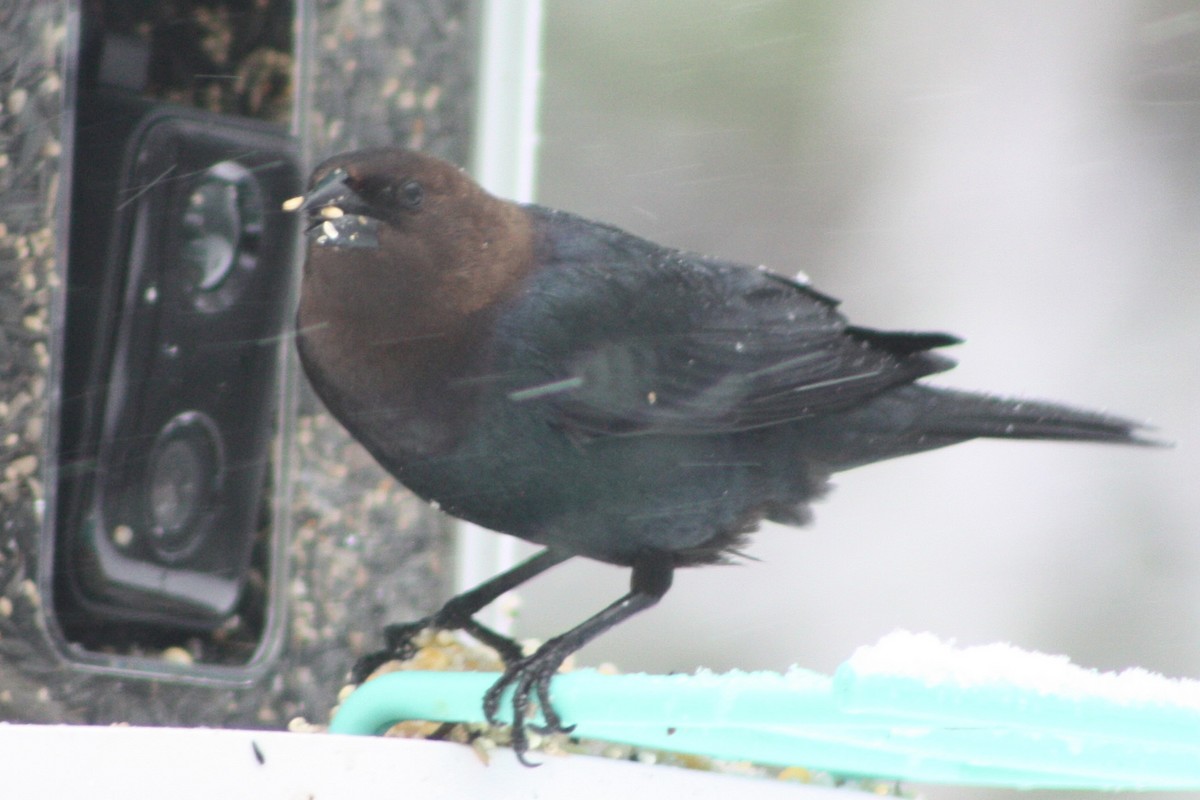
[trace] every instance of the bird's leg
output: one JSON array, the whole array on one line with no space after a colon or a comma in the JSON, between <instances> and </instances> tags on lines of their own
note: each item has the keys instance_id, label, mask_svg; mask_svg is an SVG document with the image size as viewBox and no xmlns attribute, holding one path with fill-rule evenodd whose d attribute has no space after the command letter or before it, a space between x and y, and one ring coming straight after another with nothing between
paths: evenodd
<instances>
[{"instance_id":1,"label":"bird's leg","mask_svg":"<svg viewBox=\"0 0 1200 800\"><path fill-rule=\"evenodd\" d=\"M630 592L603 610L567 632L548 640L532 654L508 664L505 673L486 693L484 703L485 716L492 725L499 724L497 716L504 692L512 687L512 746L520 761L527 766L537 765L525 758L529 745L526 728L549 732L569 733L574 726L566 726L551 704L549 683L566 658L606 631L637 613L656 604L671 586L674 564L670 554L652 550L638 557L633 564ZM531 697L535 697L545 723L542 727L532 725L527 718Z\"/></svg>"},{"instance_id":2,"label":"bird's leg","mask_svg":"<svg viewBox=\"0 0 1200 800\"><path fill-rule=\"evenodd\" d=\"M522 658L521 648L515 641L476 621L472 616L504 593L568 558L569 554L547 548L520 564L472 589L450 599L434 614L413 622L387 625L384 629L385 649L363 656L354 666L351 676L352 683L360 684L383 664L392 660L407 660L415 654L413 639L423 630L430 628L445 630L463 630L484 644L496 650L507 667Z\"/></svg>"}]
</instances>

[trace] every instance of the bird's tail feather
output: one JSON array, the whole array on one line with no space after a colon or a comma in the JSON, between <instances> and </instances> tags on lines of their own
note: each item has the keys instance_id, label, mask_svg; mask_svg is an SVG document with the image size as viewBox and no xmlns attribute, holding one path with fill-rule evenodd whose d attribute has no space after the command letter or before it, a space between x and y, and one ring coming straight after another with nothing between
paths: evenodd
<instances>
[{"instance_id":1,"label":"bird's tail feather","mask_svg":"<svg viewBox=\"0 0 1200 800\"><path fill-rule=\"evenodd\" d=\"M1105 413L1079 409L1051 402L1021 400L927 386L913 386L920 394L909 399L917 399L917 417L913 424L929 435L969 438L977 437L1074 441L1153 445L1163 444L1144 435L1149 426L1129 419Z\"/></svg>"},{"instance_id":2,"label":"bird's tail feather","mask_svg":"<svg viewBox=\"0 0 1200 800\"><path fill-rule=\"evenodd\" d=\"M804 439L810 457L827 465L832 470L842 470L894 457L936 449L975 438L1032 439L1127 444L1151 446L1166 444L1146 436L1148 426L1125 418L1043 401L1030 401L914 384L881 394L865 404L835 417L818 420L809 426Z\"/></svg>"}]
</instances>

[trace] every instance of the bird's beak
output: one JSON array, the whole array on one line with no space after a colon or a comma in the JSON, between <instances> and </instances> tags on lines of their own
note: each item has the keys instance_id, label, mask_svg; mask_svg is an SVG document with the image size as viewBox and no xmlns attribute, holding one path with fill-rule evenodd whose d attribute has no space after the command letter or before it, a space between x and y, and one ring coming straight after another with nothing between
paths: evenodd
<instances>
[{"instance_id":1,"label":"bird's beak","mask_svg":"<svg viewBox=\"0 0 1200 800\"><path fill-rule=\"evenodd\" d=\"M347 172L339 167L326 174L305 195L294 197L284 202L283 211L306 211L310 223L305 229L305 233L314 245L347 248L378 248L378 234L379 220L369 215L371 210L370 205L349 186Z\"/></svg>"},{"instance_id":2,"label":"bird's beak","mask_svg":"<svg viewBox=\"0 0 1200 800\"><path fill-rule=\"evenodd\" d=\"M343 211L350 211L345 206L366 206L365 202L348 184L348 173L343 169L337 168L326 174L304 197L298 208L302 210L318 209L322 207L331 206L341 207Z\"/></svg>"}]
</instances>

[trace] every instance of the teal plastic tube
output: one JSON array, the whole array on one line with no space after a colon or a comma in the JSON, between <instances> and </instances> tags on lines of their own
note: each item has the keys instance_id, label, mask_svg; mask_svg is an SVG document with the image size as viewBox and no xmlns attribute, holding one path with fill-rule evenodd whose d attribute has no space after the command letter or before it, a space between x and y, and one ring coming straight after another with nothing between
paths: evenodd
<instances>
[{"instance_id":1,"label":"teal plastic tube","mask_svg":"<svg viewBox=\"0 0 1200 800\"><path fill-rule=\"evenodd\" d=\"M1103 693L1053 693L1003 680L968 683L859 668L852 658L831 677L807 671L674 675L604 675L588 669L554 677L551 698L566 723L577 725L574 736L671 751L905 781L1010 787L1115 790L1200 790L1200 708L1164 692L1136 702ZM361 686L343 703L330 728L334 733L379 734L401 719L482 722L482 696L500 675L496 673L403 672L384 675Z\"/></svg>"}]
</instances>

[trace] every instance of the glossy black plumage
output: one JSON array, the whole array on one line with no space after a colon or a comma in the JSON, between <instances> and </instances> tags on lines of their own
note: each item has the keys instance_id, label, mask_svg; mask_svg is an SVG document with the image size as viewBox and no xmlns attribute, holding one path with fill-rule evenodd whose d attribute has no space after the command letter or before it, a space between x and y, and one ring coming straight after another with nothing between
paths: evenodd
<instances>
[{"instance_id":1,"label":"glossy black plumage","mask_svg":"<svg viewBox=\"0 0 1200 800\"><path fill-rule=\"evenodd\" d=\"M566 655L667 592L673 568L723 560L763 519L800 523L834 471L982 436L1138 443L1138 426L1125 419L1060 406L934 388L916 381L954 365L936 349L959 341L943 333L880 332L847 323L831 297L765 270L674 250L575 215L493 199L453 165L405 150L379 149L339 155L318 167L302 206L310 216L309 245L298 317L298 347L307 375L332 412L404 485L458 517L544 545L547 552L455 600L427 620L388 629L388 650L360 664L359 677L388 655L405 653L410 636L426 624L465 629L500 649L509 668L488 699L489 715L498 709L501 689L514 685L515 747L522 754L525 705L535 696L550 727L563 727L549 704L547 681ZM630 594L529 657L469 617L500 593L575 554L634 568Z\"/></svg>"}]
</instances>

